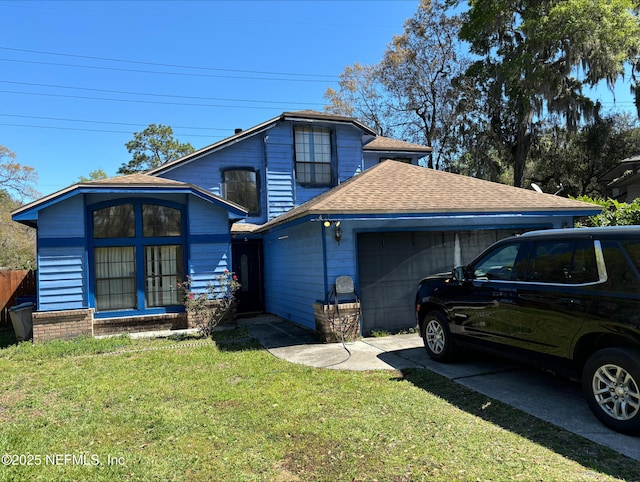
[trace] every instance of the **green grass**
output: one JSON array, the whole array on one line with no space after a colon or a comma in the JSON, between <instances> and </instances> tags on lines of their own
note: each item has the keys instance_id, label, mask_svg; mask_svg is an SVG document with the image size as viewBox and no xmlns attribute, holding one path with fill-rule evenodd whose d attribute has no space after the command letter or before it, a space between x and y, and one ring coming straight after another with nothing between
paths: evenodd
<instances>
[{"instance_id":1,"label":"green grass","mask_svg":"<svg viewBox=\"0 0 640 482\"><path fill-rule=\"evenodd\" d=\"M24 455L37 465L0 465L0 480L81 480L288 481L541 480L640 480L640 463L469 390L427 370L356 372L309 368L278 360L249 339L244 331L216 333L215 341L196 339L131 340L125 337L102 340L86 339L37 345L25 343L0 349L0 454Z\"/></svg>"}]
</instances>

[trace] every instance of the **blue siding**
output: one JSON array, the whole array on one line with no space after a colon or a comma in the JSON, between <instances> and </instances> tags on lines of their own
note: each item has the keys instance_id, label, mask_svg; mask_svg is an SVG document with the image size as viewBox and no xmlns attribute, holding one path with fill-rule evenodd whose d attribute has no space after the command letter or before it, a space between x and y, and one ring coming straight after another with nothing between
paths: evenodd
<instances>
[{"instance_id":1,"label":"blue siding","mask_svg":"<svg viewBox=\"0 0 640 482\"><path fill-rule=\"evenodd\" d=\"M334 226L323 229L322 223L309 221L298 225L281 227L265 234L264 243L266 311L281 316L307 328L314 329L315 323L312 304L324 298L326 291L332 287L338 276L347 275L354 279L356 290L360 293L357 259L357 234L363 232L431 231L436 230L503 229L509 227L535 228L560 227L563 222L571 221L571 217L547 215L499 215L490 214L483 216L439 216L398 219L393 218L364 220L345 217L341 220L342 236L340 244L334 239Z\"/></svg>"},{"instance_id":2,"label":"blue siding","mask_svg":"<svg viewBox=\"0 0 640 482\"><path fill-rule=\"evenodd\" d=\"M305 224L266 234L264 239L265 267L265 291L266 311L275 314L311 329L316 329L312 304L325 298L323 251L321 233L322 227L320 222L310 222Z\"/></svg>"},{"instance_id":3,"label":"blue siding","mask_svg":"<svg viewBox=\"0 0 640 482\"><path fill-rule=\"evenodd\" d=\"M48 207L38 213L38 256L37 260L38 296L38 311L48 311L84 308L88 306L86 288L86 258L85 213L83 196L76 196ZM65 246L66 238L74 246ZM77 242L84 239L84 243Z\"/></svg>"},{"instance_id":4,"label":"blue siding","mask_svg":"<svg viewBox=\"0 0 640 482\"><path fill-rule=\"evenodd\" d=\"M295 125L304 125L304 122L287 121L278 123L266 131L240 140L235 144L229 145L218 151L164 173L162 177L190 183L206 189L221 196L223 188L223 171L230 168L250 168L258 173L260 196L260 215L246 218L247 222L261 224L278 216L328 190L330 186L313 187L301 186L295 182L295 164L293 130ZM362 140L362 131L351 125L320 123L316 125L333 128L334 171L337 168L336 177L339 184L363 170Z\"/></svg>"},{"instance_id":5,"label":"blue siding","mask_svg":"<svg viewBox=\"0 0 640 482\"><path fill-rule=\"evenodd\" d=\"M86 263L85 248L40 248L38 254L38 311L49 311L84 308L88 306L86 292Z\"/></svg>"},{"instance_id":6,"label":"blue siding","mask_svg":"<svg viewBox=\"0 0 640 482\"><path fill-rule=\"evenodd\" d=\"M261 215L247 218L247 222L256 223L262 223L267 221L265 207L266 200L265 159L265 149L262 135L256 135L244 139L236 144L226 147L222 151L213 152L203 157L162 174L161 177L189 183L210 191L214 194L221 196L223 191L223 171L232 168L248 168L257 172L259 185Z\"/></svg>"},{"instance_id":7,"label":"blue siding","mask_svg":"<svg viewBox=\"0 0 640 482\"><path fill-rule=\"evenodd\" d=\"M230 242L228 214L223 208L212 205L198 198L192 198L189 204L188 273L192 280L192 289L196 291L203 291L209 282L213 282L216 276L223 273L225 269L231 270ZM225 241L211 242L207 240L221 240Z\"/></svg>"},{"instance_id":8,"label":"blue siding","mask_svg":"<svg viewBox=\"0 0 640 482\"><path fill-rule=\"evenodd\" d=\"M199 243L190 245L189 274L192 280L192 291L204 291L209 282L214 282L216 276L223 274L225 269L231 270L230 244L226 243Z\"/></svg>"},{"instance_id":9,"label":"blue siding","mask_svg":"<svg viewBox=\"0 0 640 482\"><path fill-rule=\"evenodd\" d=\"M363 169L365 170L376 165L383 160L390 158L412 158L412 165L421 165L426 166L427 164L426 159L428 158L422 153L400 154L385 154L384 152L372 151L363 151Z\"/></svg>"},{"instance_id":10,"label":"blue siding","mask_svg":"<svg viewBox=\"0 0 640 482\"><path fill-rule=\"evenodd\" d=\"M58 238L85 237L85 213L83 200L83 196L76 196L48 207L40 212L38 216L38 236L42 238Z\"/></svg>"},{"instance_id":11,"label":"blue siding","mask_svg":"<svg viewBox=\"0 0 640 482\"><path fill-rule=\"evenodd\" d=\"M199 198L191 197L188 207L188 235L215 235L223 233L228 235L229 231L229 225L228 212L224 209L218 206L213 205Z\"/></svg>"},{"instance_id":12,"label":"blue siding","mask_svg":"<svg viewBox=\"0 0 640 482\"><path fill-rule=\"evenodd\" d=\"M336 129L335 139L338 167L338 183L344 182L362 170L363 163L362 150L361 131L351 126L340 125Z\"/></svg>"},{"instance_id":13,"label":"blue siding","mask_svg":"<svg viewBox=\"0 0 640 482\"><path fill-rule=\"evenodd\" d=\"M265 139L267 170L267 218L271 219L286 212L294 207L295 200L294 189L294 156L292 130L290 124L280 124L269 130Z\"/></svg>"}]
</instances>

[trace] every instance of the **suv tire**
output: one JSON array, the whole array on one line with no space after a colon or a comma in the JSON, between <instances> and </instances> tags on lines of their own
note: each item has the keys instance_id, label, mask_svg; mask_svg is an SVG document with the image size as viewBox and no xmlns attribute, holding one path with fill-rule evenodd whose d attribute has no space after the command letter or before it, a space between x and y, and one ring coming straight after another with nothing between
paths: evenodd
<instances>
[{"instance_id":1,"label":"suv tire","mask_svg":"<svg viewBox=\"0 0 640 482\"><path fill-rule=\"evenodd\" d=\"M439 311L430 311L425 317L422 324L422 336L425 348L430 358L439 362L448 362L455 360L457 348L451 334L448 323L443 313Z\"/></svg>"},{"instance_id":2,"label":"suv tire","mask_svg":"<svg viewBox=\"0 0 640 482\"><path fill-rule=\"evenodd\" d=\"M630 348L622 347L602 349L596 352L588 359L584 367L582 377L582 385L589 407L595 415L603 424L616 431L629 434L635 434L640 432L640 352Z\"/></svg>"}]
</instances>

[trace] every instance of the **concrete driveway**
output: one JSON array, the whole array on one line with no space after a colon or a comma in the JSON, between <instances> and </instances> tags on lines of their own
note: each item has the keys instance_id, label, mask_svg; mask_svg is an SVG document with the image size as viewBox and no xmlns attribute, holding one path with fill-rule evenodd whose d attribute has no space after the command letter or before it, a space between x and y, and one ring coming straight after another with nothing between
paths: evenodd
<instances>
[{"instance_id":1,"label":"concrete driveway","mask_svg":"<svg viewBox=\"0 0 640 482\"><path fill-rule=\"evenodd\" d=\"M274 356L291 362L319 368L353 370L400 370L408 368L426 368L491 398L508 404L538 418L640 461L640 437L633 437L617 433L605 427L591 413L577 383L498 358L488 358L485 354L471 355L465 360L451 364L440 364L432 361L424 350L421 338L417 334L397 335L374 338L366 338L344 345L340 343L323 344L316 341L313 334L287 321L271 315L266 315L246 320L249 332L256 339Z\"/></svg>"}]
</instances>

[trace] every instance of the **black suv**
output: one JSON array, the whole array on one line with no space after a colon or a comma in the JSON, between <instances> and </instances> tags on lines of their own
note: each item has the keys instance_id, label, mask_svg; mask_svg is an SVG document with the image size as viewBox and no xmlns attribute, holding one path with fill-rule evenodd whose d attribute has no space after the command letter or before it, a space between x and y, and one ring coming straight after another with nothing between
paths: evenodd
<instances>
[{"instance_id":1,"label":"black suv","mask_svg":"<svg viewBox=\"0 0 640 482\"><path fill-rule=\"evenodd\" d=\"M498 350L503 354L571 376L579 375L590 408L599 420L616 431L632 434L640 433L640 227L612 227L608 228L583 228L536 231L499 241L486 250L467 266L454 268L453 273L433 275L421 280L416 298L417 319L426 350L432 359L442 362L451 361L464 343Z\"/></svg>"}]
</instances>

